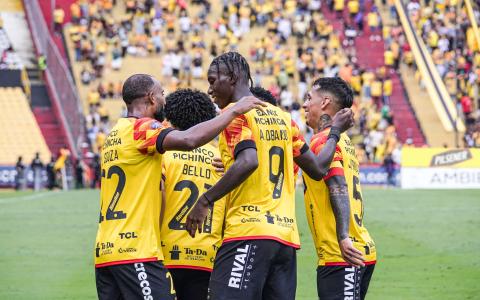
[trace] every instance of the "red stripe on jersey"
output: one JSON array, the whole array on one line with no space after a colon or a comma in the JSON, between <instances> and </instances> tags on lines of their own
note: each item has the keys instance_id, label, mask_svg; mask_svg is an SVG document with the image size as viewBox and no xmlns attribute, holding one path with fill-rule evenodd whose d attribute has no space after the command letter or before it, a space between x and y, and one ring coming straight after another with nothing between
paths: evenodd
<instances>
[{"instance_id":1,"label":"red stripe on jersey","mask_svg":"<svg viewBox=\"0 0 480 300\"><path fill-rule=\"evenodd\" d=\"M124 264L136 263L141 262L147 262L158 261L158 259L157 257L153 257L151 258L136 259L130 260L126 260L116 261L98 264L95 265L95 268L97 268L109 266Z\"/></svg>"},{"instance_id":2,"label":"red stripe on jersey","mask_svg":"<svg viewBox=\"0 0 480 300\"><path fill-rule=\"evenodd\" d=\"M139 140L139 139L143 140L146 139L146 131L134 131L134 140Z\"/></svg>"},{"instance_id":3,"label":"red stripe on jersey","mask_svg":"<svg viewBox=\"0 0 480 300\"><path fill-rule=\"evenodd\" d=\"M345 262L327 262L326 261L325 266L350 266L350 264ZM365 266L370 265L376 264L376 260L371 261L365 262L364 261Z\"/></svg>"},{"instance_id":4,"label":"red stripe on jersey","mask_svg":"<svg viewBox=\"0 0 480 300\"><path fill-rule=\"evenodd\" d=\"M178 265L164 265L169 269L189 269L205 271L212 272L212 268L201 267L197 266L196 266Z\"/></svg>"},{"instance_id":5,"label":"red stripe on jersey","mask_svg":"<svg viewBox=\"0 0 480 300\"><path fill-rule=\"evenodd\" d=\"M245 237L240 237L225 239L224 238L223 243L234 242L232 241L252 240L273 240L288 246L292 247L296 249L300 249L300 245L289 242L276 237L270 236L247 236Z\"/></svg>"},{"instance_id":6,"label":"red stripe on jersey","mask_svg":"<svg viewBox=\"0 0 480 300\"><path fill-rule=\"evenodd\" d=\"M246 119L245 115L240 115L230 123L228 127L224 130L224 134L226 139L227 145L232 154L236 145L240 142L241 137L242 133L244 127L248 127L247 119Z\"/></svg>"},{"instance_id":7,"label":"red stripe on jersey","mask_svg":"<svg viewBox=\"0 0 480 300\"><path fill-rule=\"evenodd\" d=\"M333 168L331 168L327 174L323 179L326 181L327 180L334 176L344 176L344 172L343 168L335 167Z\"/></svg>"}]
</instances>

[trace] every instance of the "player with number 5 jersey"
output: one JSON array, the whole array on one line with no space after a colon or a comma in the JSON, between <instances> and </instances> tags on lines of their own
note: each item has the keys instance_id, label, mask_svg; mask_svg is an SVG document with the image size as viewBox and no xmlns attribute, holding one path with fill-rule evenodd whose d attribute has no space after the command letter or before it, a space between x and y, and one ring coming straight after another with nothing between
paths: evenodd
<instances>
[{"instance_id":1,"label":"player with number 5 jersey","mask_svg":"<svg viewBox=\"0 0 480 300\"><path fill-rule=\"evenodd\" d=\"M170 274L162 264L163 256L161 248L160 223L160 190L162 157L164 152L170 150L192 150L207 143L215 137L236 117L250 110L264 105L261 101L253 98L245 98L225 114L184 131L176 130L162 126L165 101L160 83L149 75L139 74L129 77L124 83L122 96L127 106L128 116L120 119L111 131L102 149L101 158L102 178L101 182L99 223L94 252L96 272L97 291L99 299L137 299L174 299L175 295Z\"/></svg>"}]
</instances>

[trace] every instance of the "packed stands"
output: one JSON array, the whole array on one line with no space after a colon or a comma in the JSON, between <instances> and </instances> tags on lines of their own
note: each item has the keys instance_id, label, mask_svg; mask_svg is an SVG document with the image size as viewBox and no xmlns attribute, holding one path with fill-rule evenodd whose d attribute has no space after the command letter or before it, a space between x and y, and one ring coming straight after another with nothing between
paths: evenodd
<instances>
[{"instance_id":1,"label":"packed stands","mask_svg":"<svg viewBox=\"0 0 480 300\"><path fill-rule=\"evenodd\" d=\"M64 31L74 74L83 104L90 141L95 144L99 132L106 133L112 122L122 115L122 103L120 99L121 81L133 73L140 72L152 74L161 80L169 92L179 87L192 86L206 92L207 85L205 74L210 60L221 52L232 50L240 51L250 62L255 85L261 85L269 89L277 98L284 108L290 110L299 123L303 124L301 107L306 92L312 80L320 76L340 76L350 82L357 96L355 102L359 128L352 133L359 146L359 152L365 152L363 162L381 162L384 154L397 146L394 113L389 102L394 91L402 94L400 85L393 81L389 67L369 68L358 63L355 39L362 34L361 28L369 26L366 32L375 31L371 36L372 41L381 44L381 29L379 16L366 14L357 21L338 28L323 14L329 14L327 6L320 10L322 1L295 1L273 2L240 1L224 2L225 6L211 5L203 1L194 1L190 4L182 1L118 1L115 6L112 1L77 1L70 6L72 24L66 26ZM409 135L404 133L402 142L408 141ZM345 12L353 7L345 6ZM351 12L352 20L357 15Z\"/></svg>"},{"instance_id":2,"label":"packed stands","mask_svg":"<svg viewBox=\"0 0 480 300\"><path fill-rule=\"evenodd\" d=\"M2 113L2 118L0 118L0 165L14 165L19 156L23 156L24 161L31 161L37 151L44 162L50 160L50 152L31 110L28 100L23 92L21 88L0 88L0 110Z\"/></svg>"},{"instance_id":3,"label":"packed stands","mask_svg":"<svg viewBox=\"0 0 480 300\"><path fill-rule=\"evenodd\" d=\"M479 41L472 22L480 13L478 7L474 1L465 1L429 2L411 1L406 5L409 17L416 26L417 33L423 40L439 75L443 81L447 92L456 106L456 117L463 119L466 128L463 143L466 147L480 146L478 142L480 115L478 108L480 98L478 94L480 79L480 56L478 45ZM470 14L467 8L467 3L471 9Z\"/></svg>"}]
</instances>

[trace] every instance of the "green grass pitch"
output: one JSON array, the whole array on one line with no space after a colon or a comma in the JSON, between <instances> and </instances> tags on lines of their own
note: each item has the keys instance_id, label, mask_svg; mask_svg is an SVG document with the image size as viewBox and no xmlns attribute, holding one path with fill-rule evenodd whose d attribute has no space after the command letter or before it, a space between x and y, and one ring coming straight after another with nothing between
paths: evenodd
<instances>
[{"instance_id":1,"label":"green grass pitch","mask_svg":"<svg viewBox=\"0 0 480 300\"><path fill-rule=\"evenodd\" d=\"M437 191L373 190L368 188L364 193L365 213L365 223L376 243L379 256L367 299L479 299L480 289L480 198L480 190ZM43 192L39 194L23 193L0 193L0 299L96 299L93 264L93 249L98 217L98 191L75 191L71 192ZM297 213L303 247L298 253L298 276L297 299L316 299L316 280L315 269L316 257L305 216L302 196L300 191L297 196Z\"/></svg>"}]
</instances>

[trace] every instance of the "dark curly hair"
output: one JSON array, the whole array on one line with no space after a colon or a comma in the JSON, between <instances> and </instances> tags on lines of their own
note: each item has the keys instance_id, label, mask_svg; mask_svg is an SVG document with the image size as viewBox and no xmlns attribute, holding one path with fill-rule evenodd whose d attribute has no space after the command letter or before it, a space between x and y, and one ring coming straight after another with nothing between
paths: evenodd
<instances>
[{"instance_id":1,"label":"dark curly hair","mask_svg":"<svg viewBox=\"0 0 480 300\"><path fill-rule=\"evenodd\" d=\"M352 88L342 79L338 77L323 77L325 78L320 78L314 81L312 85L313 89L320 91L325 91L330 93L336 98L335 100L338 104L340 109L346 108L350 108L353 104L353 98L354 96Z\"/></svg>"},{"instance_id":2,"label":"dark curly hair","mask_svg":"<svg viewBox=\"0 0 480 300\"><path fill-rule=\"evenodd\" d=\"M251 87L250 90L254 96L261 100L269 103L275 106L277 106L277 99L273 96L271 92L261 87Z\"/></svg>"},{"instance_id":3,"label":"dark curly hair","mask_svg":"<svg viewBox=\"0 0 480 300\"><path fill-rule=\"evenodd\" d=\"M202 122L210 120L216 116L216 110L215 106L207 94L196 90L186 89L180 89L166 96L165 114L168 121L175 127L181 130L185 130Z\"/></svg>"}]
</instances>

